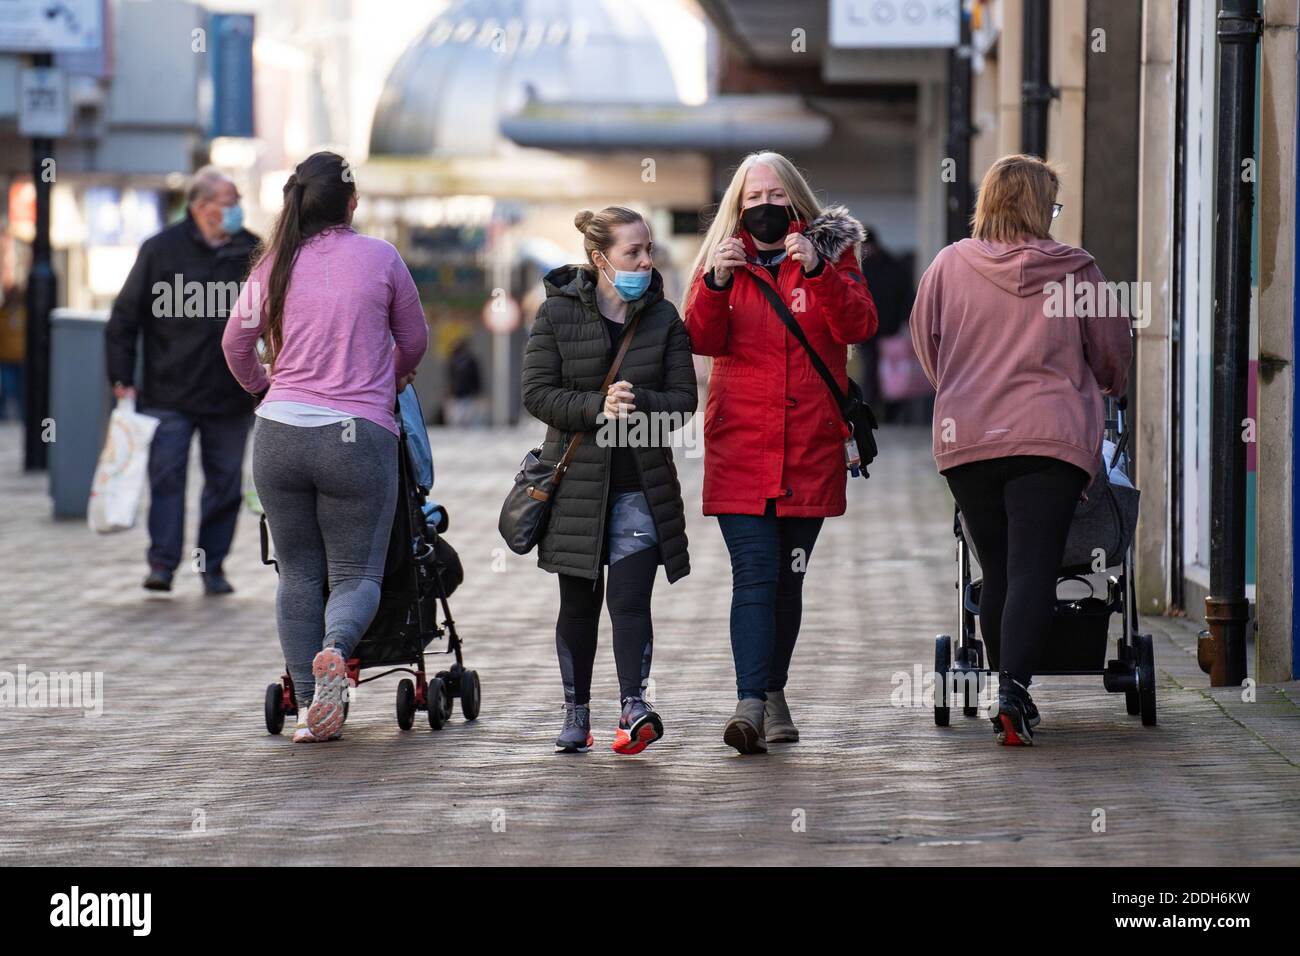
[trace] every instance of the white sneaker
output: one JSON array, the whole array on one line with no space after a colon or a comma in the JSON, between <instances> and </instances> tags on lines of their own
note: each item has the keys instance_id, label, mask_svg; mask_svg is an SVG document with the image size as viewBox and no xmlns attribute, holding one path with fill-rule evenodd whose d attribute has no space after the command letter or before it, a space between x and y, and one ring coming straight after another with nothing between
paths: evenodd
<instances>
[{"instance_id":1,"label":"white sneaker","mask_svg":"<svg viewBox=\"0 0 1300 956\"><path fill-rule=\"evenodd\" d=\"M340 739L341 735L341 730L328 737L320 737L313 734L308 724L306 713L300 712L297 721L297 726L292 739L294 743L312 743L325 742Z\"/></svg>"},{"instance_id":2,"label":"white sneaker","mask_svg":"<svg viewBox=\"0 0 1300 956\"><path fill-rule=\"evenodd\" d=\"M345 708L349 692L349 683L346 661L338 650L333 647L327 647L318 653L313 660L312 671L315 682L314 699L307 713L307 725L313 737L329 739L339 736L346 716Z\"/></svg>"}]
</instances>

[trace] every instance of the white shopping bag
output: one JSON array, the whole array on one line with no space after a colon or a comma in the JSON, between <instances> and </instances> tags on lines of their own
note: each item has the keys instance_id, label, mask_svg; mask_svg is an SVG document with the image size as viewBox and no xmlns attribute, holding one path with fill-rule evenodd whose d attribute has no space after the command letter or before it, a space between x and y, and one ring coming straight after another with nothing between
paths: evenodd
<instances>
[{"instance_id":1,"label":"white shopping bag","mask_svg":"<svg viewBox=\"0 0 1300 956\"><path fill-rule=\"evenodd\" d=\"M123 398L118 401L110 416L107 437L94 477L87 512L89 528L98 533L108 533L130 529L135 523L146 481L151 441L159 423L159 419L136 412L134 398Z\"/></svg>"}]
</instances>

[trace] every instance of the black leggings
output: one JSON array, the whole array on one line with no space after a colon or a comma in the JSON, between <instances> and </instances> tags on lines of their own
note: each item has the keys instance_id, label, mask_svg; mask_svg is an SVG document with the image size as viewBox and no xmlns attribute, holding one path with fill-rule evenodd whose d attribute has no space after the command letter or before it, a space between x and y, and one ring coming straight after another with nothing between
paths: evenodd
<instances>
[{"instance_id":1,"label":"black leggings","mask_svg":"<svg viewBox=\"0 0 1300 956\"><path fill-rule=\"evenodd\" d=\"M1058 575L1072 516L1089 477L1082 469L1056 459L1038 456L1013 456L959 465L943 473L966 522L983 577L979 611L980 626L991 666L1027 685L1035 667L1041 642L1048 637Z\"/></svg>"},{"instance_id":2,"label":"black leggings","mask_svg":"<svg viewBox=\"0 0 1300 956\"><path fill-rule=\"evenodd\" d=\"M606 599L602 573L594 580L558 573L561 600L556 629L556 643L566 702L588 705L597 645L597 634L602 603L607 603L613 629L613 646L621 699L642 695L642 681L647 678L653 642L651 611L651 593L660 561L657 547L647 547L621 558L609 567Z\"/></svg>"}]
</instances>

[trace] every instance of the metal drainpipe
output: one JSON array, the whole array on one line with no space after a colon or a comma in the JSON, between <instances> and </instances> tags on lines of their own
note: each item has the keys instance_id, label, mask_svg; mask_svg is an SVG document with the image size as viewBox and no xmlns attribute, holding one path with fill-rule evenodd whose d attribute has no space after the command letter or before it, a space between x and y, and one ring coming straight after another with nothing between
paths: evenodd
<instances>
[{"instance_id":1,"label":"metal drainpipe","mask_svg":"<svg viewBox=\"0 0 1300 956\"><path fill-rule=\"evenodd\" d=\"M1206 620L1209 627L1208 647L1200 648L1201 667L1210 673L1212 686L1237 686L1246 678L1246 630L1249 612L1245 592L1246 445L1241 436L1247 414L1252 221L1254 200L1253 177L1244 176L1243 162L1254 159L1257 43L1262 31L1257 0L1221 0L1217 21L1219 90L1217 115L1213 345L1214 352L1211 401L1210 594L1206 599Z\"/></svg>"},{"instance_id":2,"label":"metal drainpipe","mask_svg":"<svg viewBox=\"0 0 1300 956\"><path fill-rule=\"evenodd\" d=\"M1024 0L1022 39L1022 115L1021 146L1022 152L1046 159L1048 137L1048 103L1060 93L1049 82L1050 11L1049 0Z\"/></svg>"},{"instance_id":3,"label":"metal drainpipe","mask_svg":"<svg viewBox=\"0 0 1300 956\"><path fill-rule=\"evenodd\" d=\"M973 208L971 156L971 137L976 130L971 123L972 101L972 51L969 12L962 10L959 46L949 53L949 95L947 154L955 163L954 180L948 184L946 240L951 243L970 236L970 218Z\"/></svg>"}]
</instances>

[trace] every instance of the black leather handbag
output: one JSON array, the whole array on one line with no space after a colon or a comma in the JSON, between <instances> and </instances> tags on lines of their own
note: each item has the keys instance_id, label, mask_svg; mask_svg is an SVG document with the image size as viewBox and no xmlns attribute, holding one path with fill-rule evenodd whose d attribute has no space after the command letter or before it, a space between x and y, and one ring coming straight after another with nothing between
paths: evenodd
<instances>
[{"instance_id":1,"label":"black leather handbag","mask_svg":"<svg viewBox=\"0 0 1300 956\"><path fill-rule=\"evenodd\" d=\"M760 279L755 279L756 283L783 323L804 349L815 369L830 391L857 444L861 463L860 470L863 478L869 478L867 468L878 454L878 447L873 433L879 426L873 411L865 401L860 386L849 377L848 382L848 395L842 392L829 369L811 345L802 329L775 289Z\"/></svg>"},{"instance_id":2,"label":"black leather handbag","mask_svg":"<svg viewBox=\"0 0 1300 956\"><path fill-rule=\"evenodd\" d=\"M579 431L570 441L558 463L552 466L542 461L542 446L530 450L525 457L500 512L498 530L508 547L516 554L527 554L538 544L544 534L555 494L585 434ZM618 351L601 388L604 395L613 383L629 347L641 315L639 311L631 320L621 339Z\"/></svg>"}]
</instances>

